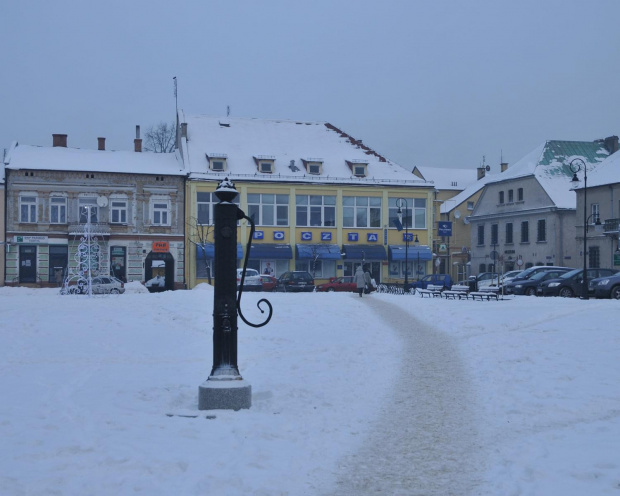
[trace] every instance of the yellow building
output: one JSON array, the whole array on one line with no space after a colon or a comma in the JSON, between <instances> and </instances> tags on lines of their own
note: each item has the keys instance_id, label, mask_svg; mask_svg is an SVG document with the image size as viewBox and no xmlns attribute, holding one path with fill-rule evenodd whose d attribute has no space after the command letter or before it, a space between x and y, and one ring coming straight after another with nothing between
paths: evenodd
<instances>
[{"instance_id":1,"label":"yellow building","mask_svg":"<svg viewBox=\"0 0 620 496\"><path fill-rule=\"evenodd\" d=\"M240 208L255 221L256 226L248 266L278 276L289 270L306 270L314 275L317 284L342 275L352 275L357 264L365 264L377 282L403 283L406 270L409 281L432 271L432 217L433 185L419 178L328 123L189 116L179 112L179 148L188 176L186 191L186 281L189 288L208 280L213 255L212 234L213 209L218 200L212 195L221 180L228 177L236 186ZM250 225L242 220L239 225L237 257L241 267L250 231ZM396 225L405 226L400 232Z\"/></svg>"}]
</instances>

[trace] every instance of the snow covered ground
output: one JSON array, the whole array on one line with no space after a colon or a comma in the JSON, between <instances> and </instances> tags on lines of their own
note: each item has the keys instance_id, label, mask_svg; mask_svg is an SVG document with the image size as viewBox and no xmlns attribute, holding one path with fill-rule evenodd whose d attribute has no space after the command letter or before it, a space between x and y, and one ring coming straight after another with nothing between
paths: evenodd
<instances>
[{"instance_id":1,"label":"snow covered ground","mask_svg":"<svg viewBox=\"0 0 620 496\"><path fill-rule=\"evenodd\" d=\"M254 303L267 295L274 307L274 318L265 328L251 329L239 321L239 368L253 389L251 410L198 412L197 387L208 377L212 364L212 289L203 285L194 290L150 294L138 283L129 283L127 294L115 296L61 296L49 289L1 288L0 375L0 495L9 495L285 495L373 494L379 481L386 495L620 495L620 302L614 301L522 297L496 302L448 301L414 296L334 294L244 294L244 315L253 322L263 320Z\"/></svg>"}]
</instances>

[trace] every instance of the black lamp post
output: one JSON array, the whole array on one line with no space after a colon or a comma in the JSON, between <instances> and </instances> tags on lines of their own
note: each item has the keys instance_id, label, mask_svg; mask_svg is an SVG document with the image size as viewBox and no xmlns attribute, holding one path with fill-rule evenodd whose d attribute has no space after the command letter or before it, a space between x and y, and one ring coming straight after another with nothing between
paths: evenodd
<instances>
[{"instance_id":1,"label":"black lamp post","mask_svg":"<svg viewBox=\"0 0 620 496\"><path fill-rule=\"evenodd\" d=\"M414 241L413 241L417 251L417 255L416 274L416 279L419 280L420 253L419 248L419 240L417 235L416 234Z\"/></svg>"},{"instance_id":2,"label":"black lamp post","mask_svg":"<svg viewBox=\"0 0 620 496\"><path fill-rule=\"evenodd\" d=\"M585 162L579 158L575 158L570 162L569 167L573 175L571 182L574 188L578 186L579 180L576 173L583 169L584 177L584 195L583 218L584 222L583 231L583 268L582 291L582 299L589 300L588 291L587 268L587 242L588 222L591 217L595 217L595 224L600 226L600 219L595 213L588 217L587 212L587 168Z\"/></svg>"},{"instance_id":3,"label":"black lamp post","mask_svg":"<svg viewBox=\"0 0 620 496\"><path fill-rule=\"evenodd\" d=\"M397 211L401 224L403 223L402 208L403 202L405 206L405 266L404 287L404 291L407 292L409 288L408 277L408 245L409 241L408 232L408 226L409 222L407 214L408 204L407 200L403 198L398 198L396 201L396 206L398 207L398 211Z\"/></svg>"}]
</instances>

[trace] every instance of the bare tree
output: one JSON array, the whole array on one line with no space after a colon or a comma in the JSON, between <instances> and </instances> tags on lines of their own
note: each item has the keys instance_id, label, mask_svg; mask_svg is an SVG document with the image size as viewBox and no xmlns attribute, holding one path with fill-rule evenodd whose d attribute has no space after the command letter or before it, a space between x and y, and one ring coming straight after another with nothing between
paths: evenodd
<instances>
[{"instance_id":1,"label":"bare tree","mask_svg":"<svg viewBox=\"0 0 620 496\"><path fill-rule=\"evenodd\" d=\"M174 123L169 124L161 121L158 125L149 127L145 135L145 150L157 153L170 153L174 151L176 142L176 127Z\"/></svg>"},{"instance_id":2,"label":"bare tree","mask_svg":"<svg viewBox=\"0 0 620 496\"><path fill-rule=\"evenodd\" d=\"M205 270L209 285L212 285L212 276L211 259L207 258L206 253L207 245L213 244L213 241L209 241L209 237L213 238L213 225L200 224L197 218L193 217L186 223L189 229L189 234L188 238L189 242L201 249L204 258Z\"/></svg>"}]
</instances>

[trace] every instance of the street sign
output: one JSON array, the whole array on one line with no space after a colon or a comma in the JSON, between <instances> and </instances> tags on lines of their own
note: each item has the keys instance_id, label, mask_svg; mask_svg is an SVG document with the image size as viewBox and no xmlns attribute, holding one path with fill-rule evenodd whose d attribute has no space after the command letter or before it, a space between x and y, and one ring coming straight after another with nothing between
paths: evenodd
<instances>
[{"instance_id":1,"label":"street sign","mask_svg":"<svg viewBox=\"0 0 620 496\"><path fill-rule=\"evenodd\" d=\"M441 220L438 224L438 236L452 236L452 222L442 221Z\"/></svg>"}]
</instances>

